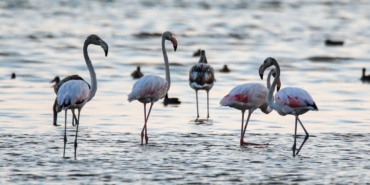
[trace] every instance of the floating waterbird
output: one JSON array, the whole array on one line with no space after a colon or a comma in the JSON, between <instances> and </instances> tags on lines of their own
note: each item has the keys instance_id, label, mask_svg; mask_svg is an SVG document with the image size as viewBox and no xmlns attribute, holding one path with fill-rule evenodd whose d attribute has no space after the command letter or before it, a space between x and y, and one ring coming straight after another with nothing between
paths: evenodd
<instances>
[{"instance_id":1,"label":"floating waterbird","mask_svg":"<svg viewBox=\"0 0 370 185\"><path fill-rule=\"evenodd\" d=\"M134 79L138 79L142 77L143 76L144 76L142 72L140 70L140 66L137 66L137 69L131 73L131 75Z\"/></svg>"},{"instance_id":2,"label":"floating waterbird","mask_svg":"<svg viewBox=\"0 0 370 185\"><path fill-rule=\"evenodd\" d=\"M370 75L365 75L366 71L366 68L362 68L362 75L361 80L364 81L369 81L370 83Z\"/></svg>"}]
</instances>

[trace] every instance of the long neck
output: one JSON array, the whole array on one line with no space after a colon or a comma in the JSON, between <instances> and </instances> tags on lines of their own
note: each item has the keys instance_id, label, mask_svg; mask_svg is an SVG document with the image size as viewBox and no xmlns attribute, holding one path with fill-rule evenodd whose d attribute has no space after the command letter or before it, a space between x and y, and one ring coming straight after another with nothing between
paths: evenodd
<instances>
[{"instance_id":1,"label":"long neck","mask_svg":"<svg viewBox=\"0 0 370 185\"><path fill-rule=\"evenodd\" d=\"M165 68L166 78L168 85L167 91L169 90L171 81L170 79L170 75L169 64L166 50L165 45L165 38L163 35L162 40L162 50L165 64Z\"/></svg>"},{"instance_id":2,"label":"long neck","mask_svg":"<svg viewBox=\"0 0 370 185\"><path fill-rule=\"evenodd\" d=\"M97 85L96 74L94 70L94 68L88 55L87 49L90 42L87 40L86 40L83 47L83 52L86 64L90 74L91 83L91 87L89 95L89 97L88 101L89 101L94 97L97 90Z\"/></svg>"},{"instance_id":3,"label":"long neck","mask_svg":"<svg viewBox=\"0 0 370 185\"><path fill-rule=\"evenodd\" d=\"M268 104L271 108L272 108L276 110L276 106L277 107L273 99L273 94L277 84L277 82L280 77L280 68L278 64L274 60L273 64L275 67L276 71L276 75L272 84L270 88L269 89L268 98L267 96Z\"/></svg>"},{"instance_id":4,"label":"long neck","mask_svg":"<svg viewBox=\"0 0 370 185\"><path fill-rule=\"evenodd\" d=\"M268 74L267 81L267 89L270 89L271 85L271 77L274 70L272 68Z\"/></svg>"}]
</instances>

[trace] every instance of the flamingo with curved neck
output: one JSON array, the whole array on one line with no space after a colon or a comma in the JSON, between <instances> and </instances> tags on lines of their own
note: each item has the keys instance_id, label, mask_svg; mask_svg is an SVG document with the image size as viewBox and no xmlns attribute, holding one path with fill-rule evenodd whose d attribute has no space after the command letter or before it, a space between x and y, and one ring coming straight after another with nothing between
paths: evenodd
<instances>
[{"instance_id":1,"label":"flamingo with curved neck","mask_svg":"<svg viewBox=\"0 0 370 185\"><path fill-rule=\"evenodd\" d=\"M253 112L257 109L260 108L265 114L269 114L272 110L268 105L267 100L268 88L270 88L270 79L272 74L273 76L276 70L271 70L268 75L267 83L267 87L261 84L257 83L248 83L236 86L220 101L221 106L227 106L232 107L236 109L241 110L242 116L241 126L241 130L240 145L260 145L258 144L248 142L244 142L244 137L250 117ZM247 109L248 111L248 116L244 127L244 116ZM278 78L278 84L277 89L280 90L280 81Z\"/></svg>"},{"instance_id":2,"label":"flamingo with curved neck","mask_svg":"<svg viewBox=\"0 0 370 185\"><path fill-rule=\"evenodd\" d=\"M88 36L84 43L83 48L83 52L86 65L90 74L91 86L84 80L80 76L76 75L72 75L65 78L56 85L55 85L54 89L57 94L57 109L61 109L65 110L65 123L64 142L64 146L63 157L65 157L65 151L67 139L66 132L66 124L67 110L70 109L72 110L73 120L75 120L76 130L74 146L74 155L76 160L77 141L77 137L79 124L80 112L84 105L94 97L97 90L97 83L95 71L90 59L88 53L87 49L90 44L99 45L102 47L105 52L106 57L108 53L108 45L98 36L93 34L93 35ZM78 111L78 116L76 117L74 110L77 109Z\"/></svg>"},{"instance_id":3,"label":"flamingo with curved neck","mask_svg":"<svg viewBox=\"0 0 370 185\"><path fill-rule=\"evenodd\" d=\"M271 66L274 66L276 70L276 75L271 87L269 89L267 100L269 106L283 116L290 114L295 116L295 124L294 143L292 148L293 152L293 156L298 155L304 144L309 137L309 135L306 129L300 120L299 115L303 114L310 110L314 111L318 111L318 107L309 93L303 89L294 87L289 87L282 89L276 93L275 98L275 102L273 96L274 92L274 88L275 88L278 82L277 78L280 78L280 67L277 61L273 57L269 57L265 59L263 64L259 67L259 73L262 80L263 78L263 74L265 70ZM299 122L304 131L306 135L301 145L296 152L297 123Z\"/></svg>"},{"instance_id":4,"label":"flamingo with curved neck","mask_svg":"<svg viewBox=\"0 0 370 185\"><path fill-rule=\"evenodd\" d=\"M148 144L147 125L147 121L148 121L151 110L154 103L165 96L168 91L170 87L171 80L170 79L170 74L168 58L165 46L165 40L168 40L172 42L175 52L177 48L177 41L171 32L167 31L162 34L162 49L164 60L165 68L165 72L166 80L161 77L152 75L148 75L144 76L135 82L131 92L128 96L128 101L130 102L136 100L144 104L144 125L141 134L141 143L142 145L145 136L145 143ZM150 103L148 114L146 114L146 103Z\"/></svg>"}]
</instances>

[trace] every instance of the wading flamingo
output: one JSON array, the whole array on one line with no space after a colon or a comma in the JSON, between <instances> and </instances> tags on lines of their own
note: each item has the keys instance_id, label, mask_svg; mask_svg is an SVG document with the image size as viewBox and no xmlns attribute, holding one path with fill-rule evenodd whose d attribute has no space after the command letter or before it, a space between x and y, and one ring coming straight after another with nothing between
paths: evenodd
<instances>
[{"instance_id":1,"label":"wading flamingo","mask_svg":"<svg viewBox=\"0 0 370 185\"><path fill-rule=\"evenodd\" d=\"M197 116L197 120L199 118L198 97L198 90L205 90L207 95L207 120L209 117L209 92L210 90L213 86L215 80L214 71L212 67L212 66L207 63L207 59L204 50L200 50L200 58L198 64L194 65L190 70L189 75L189 83L190 87L194 89L196 93Z\"/></svg>"},{"instance_id":2,"label":"wading flamingo","mask_svg":"<svg viewBox=\"0 0 370 185\"><path fill-rule=\"evenodd\" d=\"M141 134L141 144L143 144L143 140L145 136L145 143L148 144L147 124L152 107L155 102L164 97L168 91L170 87L170 75L169 64L166 50L165 45L165 40L168 40L172 42L175 52L177 48L177 41L171 32L167 31L163 33L161 43L165 66L166 80L161 77L152 75L148 75L144 76L135 82L131 92L128 96L128 101L131 102L137 100L142 103L143 103L144 107L144 125ZM150 102L150 107L147 115L146 113L146 104Z\"/></svg>"},{"instance_id":3,"label":"wading flamingo","mask_svg":"<svg viewBox=\"0 0 370 185\"><path fill-rule=\"evenodd\" d=\"M259 72L261 79L263 79L263 74L266 69L271 66L275 66L276 72L276 76L273 82L271 87L269 89L268 98L267 96L268 105L273 109L277 111L280 115L284 116L290 114L295 116L295 122L294 143L292 148L293 152L293 156L298 155L302 147L309 137L309 135L299 118L299 115L303 114L310 110L314 111L318 111L318 108L316 104L313 99L308 92L303 89L299 88L291 87L284 88L277 92L275 96L275 102L273 98L274 89L277 83L277 81L280 77L280 67L277 61L273 57L268 57L260 67ZM299 122L304 131L306 135L303 142L299 148L296 153L297 122Z\"/></svg>"},{"instance_id":4,"label":"wading flamingo","mask_svg":"<svg viewBox=\"0 0 370 185\"><path fill-rule=\"evenodd\" d=\"M259 107L263 113L268 114L273 110L268 106L267 100L268 88L270 88L270 79L271 75L275 75L275 71L273 68L268 75L267 83L267 87L261 84L257 83L248 83L236 86L220 101L221 106L227 106L232 107L236 109L241 110L242 116L241 126L241 130L240 145L257 145L259 144L244 142L244 137L250 117L253 112ZM248 116L244 127L243 128L244 122L244 116L247 109L248 111ZM278 78L278 82L277 91L280 87L280 81Z\"/></svg>"},{"instance_id":5,"label":"wading flamingo","mask_svg":"<svg viewBox=\"0 0 370 185\"><path fill-rule=\"evenodd\" d=\"M84 105L94 97L97 90L97 83L95 71L90 59L89 58L87 49L89 44L100 45L105 52L106 57L108 53L108 45L99 36L95 35L89 35L85 41L83 47L83 53L87 67L89 71L91 80L91 86L79 76L75 75L69 76L63 79L55 88L57 92L57 103L59 107L65 111L65 123L64 142L64 146L63 157L65 157L65 151L67 139L66 130L66 124L67 110L70 109L72 110L73 118L75 120L76 130L74 145L74 156L76 160L77 141L77 137L80 120L80 112ZM78 114L77 118L74 112L77 108Z\"/></svg>"}]
</instances>

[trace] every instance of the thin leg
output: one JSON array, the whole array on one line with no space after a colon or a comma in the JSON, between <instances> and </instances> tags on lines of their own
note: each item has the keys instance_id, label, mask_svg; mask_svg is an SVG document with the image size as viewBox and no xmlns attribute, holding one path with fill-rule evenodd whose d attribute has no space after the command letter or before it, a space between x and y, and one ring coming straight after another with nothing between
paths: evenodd
<instances>
[{"instance_id":1,"label":"thin leg","mask_svg":"<svg viewBox=\"0 0 370 185\"><path fill-rule=\"evenodd\" d=\"M196 99L197 113L197 120L199 118L199 114L198 101L198 92L196 89Z\"/></svg>"},{"instance_id":2,"label":"thin leg","mask_svg":"<svg viewBox=\"0 0 370 185\"><path fill-rule=\"evenodd\" d=\"M297 115L297 119L302 127L306 135L303 142L302 143L297 151L296 155L298 155L298 154L305 143L308 139L309 137L309 135L307 131L298 117Z\"/></svg>"},{"instance_id":3,"label":"thin leg","mask_svg":"<svg viewBox=\"0 0 370 185\"><path fill-rule=\"evenodd\" d=\"M144 104L144 124L141 134L141 145L143 145L144 132L146 125L147 120L146 113L146 103L142 103Z\"/></svg>"},{"instance_id":4,"label":"thin leg","mask_svg":"<svg viewBox=\"0 0 370 185\"><path fill-rule=\"evenodd\" d=\"M76 126L76 124L75 120L77 119L75 115L74 109L71 109L72 115L73 115L72 120L72 126Z\"/></svg>"},{"instance_id":5,"label":"thin leg","mask_svg":"<svg viewBox=\"0 0 370 185\"><path fill-rule=\"evenodd\" d=\"M247 126L249 122L249 120L253 112L254 111L249 110L248 112L248 116L244 127L243 132L241 137L243 137L241 139L243 140L243 144L252 145L260 145L260 144L245 142L244 141L244 137L247 127Z\"/></svg>"},{"instance_id":6,"label":"thin leg","mask_svg":"<svg viewBox=\"0 0 370 185\"><path fill-rule=\"evenodd\" d=\"M207 92L207 120L209 117L209 91L205 91Z\"/></svg>"},{"instance_id":7,"label":"thin leg","mask_svg":"<svg viewBox=\"0 0 370 185\"><path fill-rule=\"evenodd\" d=\"M242 116L241 127L241 132L240 145L242 146L244 143L243 132L244 122L244 118L245 110L240 111L242 112Z\"/></svg>"},{"instance_id":8,"label":"thin leg","mask_svg":"<svg viewBox=\"0 0 370 185\"><path fill-rule=\"evenodd\" d=\"M292 147L293 153L293 158L296 154L295 155L296 148L296 144L297 130L297 125L298 115L296 115L295 124L295 128L294 139L294 143Z\"/></svg>"},{"instance_id":9,"label":"thin leg","mask_svg":"<svg viewBox=\"0 0 370 185\"><path fill-rule=\"evenodd\" d=\"M76 161L77 147L77 141L78 133L79 123L79 119L80 118L76 119L76 131L74 145L74 155ZM76 117L74 111L72 112L73 114L73 118L74 118ZM78 116L80 113L80 109L78 109Z\"/></svg>"},{"instance_id":10,"label":"thin leg","mask_svg":"<svg viewBox=\"0 0 370 185\"><path fill-rule=\"evenodd\" d=\"M67 108L65 111L65 125L64 140L64 146L63 155L63 159L65 156L65 152L67 139L66 130L66 126L67 122L66 124L67 116Z\"/></svg>"},{"instance_id":11,"label":"thin leg","mask_svg":"<svg viewBox=\"0 0 370 185\"><path fill-rule=\"evenodd\" d=\"M153 102L151 102L150 106L146 120L145 127L145 138L146 144L148 144L148 140L147 129L147 122L149 118L153 104L155 103Z\"/></svg>"}]
</instances>

